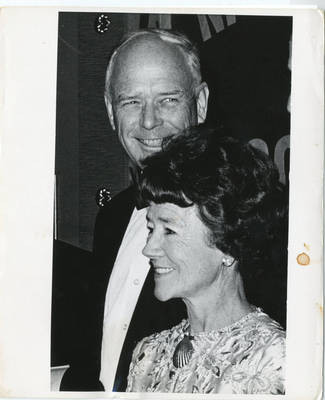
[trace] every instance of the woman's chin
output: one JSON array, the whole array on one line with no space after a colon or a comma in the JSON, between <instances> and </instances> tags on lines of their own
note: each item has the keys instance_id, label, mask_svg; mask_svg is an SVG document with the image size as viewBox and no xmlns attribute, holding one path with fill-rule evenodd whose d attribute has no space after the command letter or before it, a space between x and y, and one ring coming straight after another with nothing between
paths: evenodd
<instances>
[{"instance_id":1,"label":"woman's chin","mask_svg":"<svg viewBox=\"0 0 325 400\"><path fill-rule=\"evenodd\" d=\"M156 284L154 291L154 294L157 299L163 302L164 302L172 298L173 297L164 290L161 290L159 287L158 289Z\"/></svg>"}]
</instances>

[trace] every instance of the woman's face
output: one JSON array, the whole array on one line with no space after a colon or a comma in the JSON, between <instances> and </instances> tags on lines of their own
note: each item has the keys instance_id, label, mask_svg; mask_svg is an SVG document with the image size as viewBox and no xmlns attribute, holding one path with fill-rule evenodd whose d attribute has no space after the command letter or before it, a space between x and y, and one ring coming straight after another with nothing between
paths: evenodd
<instances>
[{"instance_id":1,"label":"woman's face","mask_svg":"<svg viewBox=\"0 0 325 400\"><path fill-rule=\"evenodd\" d=\"M149 258L154 269L155 287L155 296L162 301L177 297L190 300L198 299L207 295L207 291L213 290L220 274L220 266L224 253L208 244L208 230L198 217L196 206L182 208L176 205L169 203L157 204L151 203L147 213L147 225L149 232L146 246L143 250L143 254Z\"/></svg>"}]
</instances>

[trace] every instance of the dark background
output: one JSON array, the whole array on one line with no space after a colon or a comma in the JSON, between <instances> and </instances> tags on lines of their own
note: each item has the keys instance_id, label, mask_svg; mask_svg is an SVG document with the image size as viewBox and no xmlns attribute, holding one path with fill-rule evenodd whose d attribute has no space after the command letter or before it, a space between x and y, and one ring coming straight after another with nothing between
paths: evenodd
<instances>
[{"instance_id":1,"label":"dark background","mask_svg":"<svg viewBox=\"0 0 325 400\"><path fill-rule=\"evenodd\" d=\"M72 348L82 348L83 344L79 342L80 332L91 328L84 319L84 312L90 307L86 299L94 266L91 254L94 224L98 208L95 200L98 187L106 187L113 196L126 187L129 181L129 164L126 156L109 124L103 97L105 73L110 54L125 33L131 30L150 27L171 28L183 32L195 42L200 50L203 78L209 84L210 94L207 121L208 125L222 124L228 127L232 135L243 140L252 140L275 159L280 168L282 182L288 183L290 118L287 107L290 90L289 49L292 27L292 17L197 15L105 14L111 23L105 33L99 33L96 28L101 13L68 13L59 13L57 92L56 160L56 180L55 234L53 258L51 365L69 364ZM278 299L281 309L277 314L281 323L285 326L286 277L282 281L282 298ZM276 281L278 277L274 270L269 278Z\"/></svg>"},{"instance_id":2,"label":"dark background","mask_svg":"<svg viewBox=\"0 0 325 400\"><path fill-rule=\"evenodd\" d=\"M210 96L207 123L211 125L221 122L229 128L233 136L249 140L255 138L263 139L272 157L278 140L289 133L290 116L286 109L290 90L290 71L288 67L289 47L292 25L291 17L176 15L125 14L115 13L105 14L110 22L108 30L100 35L96 29L99 13L59 13L57 97L56 164L57 199L56 204L56 225L57 239L85 250L91 250L94 221L98 209L95 200L97 189L104 186L114 195L126 187L129 179L129 167L127 158L109 124L103 97L105 73L110 54L125 32L133 29L151 27L173 28L186 34L198 45L201 55L202 73L210 88ZM286 155L286 170L289 168Z\"/></svg>"}]
</instances>

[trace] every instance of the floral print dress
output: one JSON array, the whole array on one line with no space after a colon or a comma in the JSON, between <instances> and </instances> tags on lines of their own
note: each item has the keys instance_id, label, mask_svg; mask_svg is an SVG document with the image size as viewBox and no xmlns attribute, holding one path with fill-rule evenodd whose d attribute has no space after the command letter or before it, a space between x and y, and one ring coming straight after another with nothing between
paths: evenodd
<instances>
[{"instance_id":1,"label":"floral print dress","mask_svg":"<svg viewBox=\"0 0 325 400\"><path fill-rule=\"evenodd\" d=\"M127 391L138 392L168 392L185 393L274 394L284 394L285 333L279 324L273 320L259 308L258 308L232 325L218 330L196 334L191 341L194 350L188 364L178 368L173 365L173 356L176 347L186 334L189 324L187 320L183 320L180 324L170 329L152 335L141 340L134 350L129 372Z\"/></svg>"}]
</instances>

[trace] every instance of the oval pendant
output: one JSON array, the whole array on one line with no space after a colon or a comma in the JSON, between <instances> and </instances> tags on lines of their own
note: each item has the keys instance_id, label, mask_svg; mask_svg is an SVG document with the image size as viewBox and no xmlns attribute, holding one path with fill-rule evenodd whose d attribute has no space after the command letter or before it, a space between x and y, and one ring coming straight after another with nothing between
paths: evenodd
<instances>
[{"instance_id":1,"label":"oval pendant","mask_svg":"<svg viewBox=\"0 0 325 400\"><path fill-rule=\"evenodd\" d=\"M194 337L189 337L187 334L177 345L174 352L173 357L173 363L174 367L179 368L181 368L189 363L190 360L194 351L193 344L192 346L191 340Z\"/></svg>"}]
</instances>

